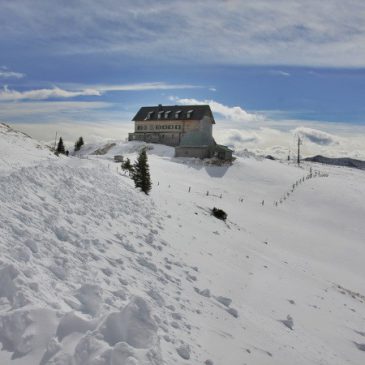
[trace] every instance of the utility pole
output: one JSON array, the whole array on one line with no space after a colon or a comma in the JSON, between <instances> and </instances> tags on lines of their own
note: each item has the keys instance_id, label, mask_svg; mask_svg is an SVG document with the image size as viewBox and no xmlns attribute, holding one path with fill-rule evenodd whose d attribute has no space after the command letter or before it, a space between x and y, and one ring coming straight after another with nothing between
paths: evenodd
<instances>
[{"instance_id":1,"label":"utility pole","mask_svg":"<svg viewBox=\"0 0 365 365\"><path fill-rule=\"evenodd\" d=\"M300 146L302 143L301 139L300 138L298 134L298 140L297 144L298 142L298 147L297 160L297 164L300 165Z\"/></svg>"},{"instance_id":2,"label":"utility pole","mask_svg":"<svg viewBox=\"0 0 365 365\"><path fill-rule=\"evenodd\" d=\"M54 150L56 151L57 137L57 133L59 132L56 131L55 139Z\"/></svg>"}]
</instances>

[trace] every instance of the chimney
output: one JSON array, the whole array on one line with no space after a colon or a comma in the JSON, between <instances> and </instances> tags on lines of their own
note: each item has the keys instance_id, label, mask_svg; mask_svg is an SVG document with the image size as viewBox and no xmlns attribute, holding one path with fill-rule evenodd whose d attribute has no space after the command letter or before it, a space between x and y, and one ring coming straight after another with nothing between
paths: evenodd
<instances>
[{"instance_id":1,"label":"chimney","mask_svg":"<svg viewBox=\"0 0 365 365\"><path fill-rule=\"evenodd\" d=\"M159 104L158 106L158 110L161 111L162 109L162 104Z\"/></svg>"}]
</instances>

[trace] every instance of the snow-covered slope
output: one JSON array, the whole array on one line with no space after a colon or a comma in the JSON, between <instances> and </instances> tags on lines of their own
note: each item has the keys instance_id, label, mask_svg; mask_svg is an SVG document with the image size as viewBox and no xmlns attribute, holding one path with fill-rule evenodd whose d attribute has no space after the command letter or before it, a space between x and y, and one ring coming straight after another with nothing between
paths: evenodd
<instances>
[{"instance_id":1,"label":"snow-covered slope","mask_svg":"<svg viewBox=\"0 0 365 365\"><path fill-rule=\"evenodd\" d=\"M148 154L153 182L151 195L147 196L135 190L131 181L112 160L114 155L121 154L134 159L142 144L118 142L104 155L97 156L90 154L102 146L84 146L78 157L58 158L48 155L45 150L30 146L33 142L12 131L0 133L0 151L6 151L8 168L0 171L0 245L1 249L0 268L0 364L234 364L363 364L365 357L365 290L364 286L365 230L363 223L365 212L365 172L328 166L318 167L322 172L309 178L309 164L302 169L279 162L252 158L239 158L230 166L216 166L189 159L174 159L172 149L164 146L149 146ZM226 223L214 218L209 212L214 206L224 209L229 215Z\"/></svg>"},{"instance_id":2,"label":"snow-covered slope","mask_svg":"<svg viewBox=\"0 0 365 365\"><path fill-rule=\"evenodd\" d=\"M27 135L14 130L8 125L0 122L0 173L3 174L7 171L11 171L15 169L36 164L41 160L53 159L54 155L50 153L50 150L40 142L35 141Z\"/></svg>"}]
</instances>

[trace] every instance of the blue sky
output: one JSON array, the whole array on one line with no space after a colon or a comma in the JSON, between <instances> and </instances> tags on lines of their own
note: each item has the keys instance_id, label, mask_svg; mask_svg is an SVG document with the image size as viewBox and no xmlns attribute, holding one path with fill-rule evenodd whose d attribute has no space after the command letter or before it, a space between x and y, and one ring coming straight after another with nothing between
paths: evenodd
<instances>
[{"instance_id":1,"label":"blue sky","mask_svg":"<svg viewBox=\"0 0 365 365\"><path fill-rule=\"evenodd\" d=\"M74 132L101 138L114 137L118 132L123 138L131 127L130 120L141 105L210 102L217 119L216 138L236 148L247 148L284 153L296 133L301 133L308 140L308 152L328 151L365 156L362 136L365 129L365 3L359 0L339 1L258 0L254 2L242 0L177 1L115 0L81 0L76 3L65 1L14 0L0 2L0 120L15 124L39 138L49 140L57 129L71 139Z\"/></svg>"}]
</instances>

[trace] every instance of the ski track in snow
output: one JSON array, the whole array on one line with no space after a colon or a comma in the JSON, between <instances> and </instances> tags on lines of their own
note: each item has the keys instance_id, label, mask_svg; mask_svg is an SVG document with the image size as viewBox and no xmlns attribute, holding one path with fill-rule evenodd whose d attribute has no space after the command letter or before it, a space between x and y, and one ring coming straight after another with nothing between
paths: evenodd
<instances>
[{"instance_id":1,"label":"ski track in snow","mask_svg":"<svg viewBox=\"0 0 365 365\"><path fill-rule=\"evenodd\" d=\"M261 205L262 200L272 202L308 171L276 162L250 158L238 158L231 167L214 167L194 160L172 159L170 147L150 146L149 155L153 185L151 197L138 192L112 161L113 155L122 154L134 159L142 144L117 142L104 156L90 155L103 145L86 145L78 158L53 157L47 149L25 136L0 124L0 223L0 344L0 364L80 365L163 364L363 364L365 340L364 240L364 173L343 168L323 167L329 178L309 180L280 207ZM208 210L217 205L228 212L227 223L214 219ZM340 186L343 194L336 194Z\"/></svg>"}]
</instances>

